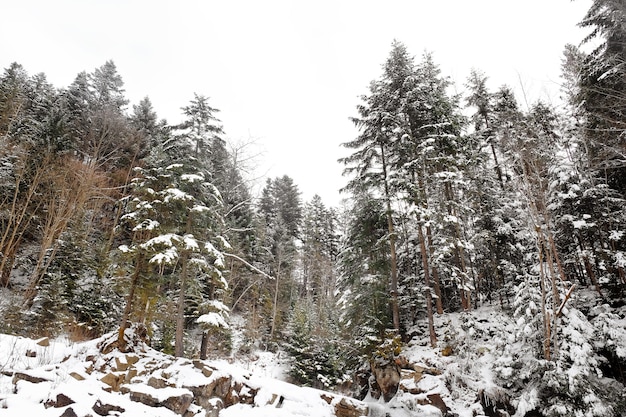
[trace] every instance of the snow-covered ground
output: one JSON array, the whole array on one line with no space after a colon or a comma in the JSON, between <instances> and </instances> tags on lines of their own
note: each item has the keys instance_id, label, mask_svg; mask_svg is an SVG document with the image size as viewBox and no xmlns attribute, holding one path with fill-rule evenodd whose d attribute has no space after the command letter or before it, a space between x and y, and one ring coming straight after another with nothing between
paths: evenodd
<instances>
[{"instance_id":1,"label":"snow-covered ground","mask_svg":"<svg viewBox=\"0 0 626 417\"><path fill-rule=\"evenodd\" d=\"M419 416L423 417L501 415L520 417L540 407L541 389L552 374L569 378L555 405L567 411L574 406L577 390L588 389L583 394L590 403L588 416L616 416L622 384L608 378L594 378L598 373L590 343L604 343L606 349L615 349L616 355L623 355L626 344L626 320L623 310L615 314L607 307L598 308L593 322L588 321L574 308L563 313L562 358L551 362L541 361L524 338L525 324L496 308L487 307L467 313L446 314L435 318L439 343L432 349L425 329L416 327L414 339L403 347L398 363L402 369L398 392L389 402L368 396L361 402L339 395L286 383L288 362L284 354L257 351L220 360L202 361L172 357L156 351L137 341L135 333L130 332L128 338L135 341L133 353L122 353L115 349L102 349L116 337L110 334L93 341L74 343L66 338L34 340L16 336L0 335L0 416L82 417L100 415L172 417L187 409L188 415L235 417L297 416L310 417L334 416L341 406L350 408L354 415L402 417ZM598 398L603 389L618 389L613 397ZM236 347L243 340L236 330L233 342ZM602 339L593 332L610 333L610 337ZM569 350L578 356L570 358Z\"/></svg>"},{"instance_id":2,"label":"snow-covered ground","mask_svg":"<svg viewBox=\"0 0 626 417\"><path fill-rule=\"evenodd\" d=\"M34 340L16 336L0 335L0 416L93 416L97 403L111 405L110 415L131 416L172 417L180 414L176 412L178 398L185 402L185 395L190 396L212 384L217 386L212 395L217 410L223 406L217 396L236 395L238 399L249 395L249 404L233 404L219 412L219 416L299 416L322 417L334 415L334 406L320 396L322 391L295 386L274 378L284 372L284 364L273 359L269 353L258 352L256 362L250 358L244 363L230 363L226 360L214 361L195 361L173 358L143 346L128 355L115 350L105 354L101 351L103 341L110 340L115 336L111 334L98 340L80 343L72 343L66 339L52 340ZM190 404L188 410L204 417L205 410L197 404ZM119 376L119 386L106 379L110 375ZM160 404L151 406L144 401L138 401L139 396ZM232 386L233 393L229 393L223 388ZM59 395L71 399L65 404ZM63 414L70 407L75 414Z\"/></svg>"}]
</instances>

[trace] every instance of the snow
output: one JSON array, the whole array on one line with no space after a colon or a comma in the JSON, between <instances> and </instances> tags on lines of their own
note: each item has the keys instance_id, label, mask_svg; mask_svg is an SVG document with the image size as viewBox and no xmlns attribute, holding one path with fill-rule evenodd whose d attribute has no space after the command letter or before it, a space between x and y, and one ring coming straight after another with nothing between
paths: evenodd
<instances>
[{"instance_id":1,"label":"snow","mask_svg":"<svg viewBox=\"0 0 626 417\"><path fill-rule=\"evenodd\" d=\"M204 213L210 211L210 210L207 206L201 205L194 205L191 209L192 212L200 213Z\"/></svg>"},{"instance_id":2,"label":"snow","mask_svg":"<svg viewBox=\"0 0 626 417\"><path fill-rule=\"evenodd\" d=\"M206 179L203 177L205 176L200 173L196 174L185 174L181 175L181 180L186 182L193 183L198 182L202 182Z\"/></svg>"},{"instance_id":3,"label":"snow","mask_svg":"<svg viewBox=\"0 0 626 417\"><path fill-rule=\"evenodd\" d=\"M178 253L175 247L171 247L164 250L163 252L155 254L148 262L159 265L166 265L173 264L178 258Z\"/></svg>"},{"instance_id":4,"label":"snow","mask_svg":"<svg viewBox=\"0 0 626 417\"><path fill-rule=\"evenodd\" d=\"M182 388L168 387L161 388L157 389L150 386L141 384L137 384L137 386L133 386L132 391L135 392L147 394L158 401L162 402L172 397L184 395L194 395L190 390Z\"/></svg>"},{"instance_id":5,"label":"snow","mask_svg":"<svg viewBox=\"0 0 626 417\"><path fill-rule=\"evenodd\" d=\"M196 321L196 323L205 325L213 327L228 329L229 327L224 318L220 313L211 312L206 314L201 315Z\"/></svg>"},{"instance_id":6,"label":"snow","mask_svg":"<svg viewBox=\"0 0 626 417\"><path fill-rule=\"evenodd\" d=\"M103 403L123 407L124 412L114 414L123 417L173 417L178 414L164 407L150 407L138 402L131 401L129 396L118 392L107 392L103 390L106 386L101 380L112 363L128 364L127 355L116 351L103 355L96 346L100 340L74 344L66 339L53 340L48 347L37 345L35 340L9 335L0 335L0 416L28 416L57 417L63 413L64 408L44 407L44 402L56 399L57 394L64 394L75 402L69 406L80 416L94 415L93 405L99 400ZM132 384L125 385L133 392L146 394L160 402L185 394L193 395L190 389L182 387L204 386L214 379L231 378L235 382L246 382L252 388L258 391L254 405L234 405L221 411L219 416L291 416L318 417L333 416L334 408L320 398L320 391L295 386L272 378L285 376L284 370L274 353L264 352L256 360L231 364L225 361L204 362L216 369L209 379L186 359L176 359L144 347L142 353L137 353L140 359L133 365L140 376L135 377ZM151 375L158 378L166 374L169 381L173 381L176 386L155 388L144 383ZM46 378L44 382L34 383L23 380L12 383L12 372L24 372L33 377ZM204 416L204 412L198 405L191 405L194 412ZM80 375L84 380L79 381L69 374ZM26 356L28 351L35 352L36 357ZM243 369L244 362L252 372ZM93 363L84 359L92 356ZM152 373L143 375L152 368ZM92 370L84 372L88 366Z\"/></svg>"},{"instance_id":7,"label":"snow","mask_svg":"<svg viewBox=\"0 0 626 417\"><path fill-rule=\"evenodd\" d=\"M536 307L522 301L518 311L519 317L512 317L495 307L484 307L478 310L436 316L435 321L439 342L435 348L430 348L427 332L416 328L414 332L417 336L403 347L402 355L407 358L413 369L421 368L420 377L415 377L412 369L403 370L399 393L388 402L368 396L364 400L371 416L441 416L442 412L428 401L435 397L442 399L452 415L471 417L484 414L476 392L483 392L488 403L505 401L510 392L503 384L515 387L516 381L529 381L511 400L519 417L540 406L541 389L564 382L567 395L577 395L576 390L582 389L579 399L595 411L584 415L611 415L611 406L602 403L601 392L588 389L590 378L602 377L594 369L599 366L593 354L595 349L606 349L621 357L626 357L626 317L606 305L595 307L588 316L576 309L572 298L560 324L560 352L551 364L536 358L526 342L519 339L522 329L528 328L526 338L532 342L533 324ZM283 381L288 372L288 362L281 353L262 351L233 355L228 360L200 361L213 370L208 376L199 370L196 361L168 356L144 346L132 353L139 358L135 363L125 354L115 351L105 355L98 350L97 341L73 343L66 339L51 340L49 346L41 346L35 340L0 334L0 416L30 415L58 417L64 410L44 407L43 403L62 393L76 401L71 406L79 416L93 414L92 406L97 400L125 408L120 417L141 416L171 417L177 415L164 407L154 408L135 402L119 392L105 392L102 380L114 364L131 365L139 372L127 386L134 392L146 394L160 401L192 392L190 387L199 387L223 377L245 385L244 394L256 392L252 404L235 404L220 411L220 417L290 416L321 417L334 416L334 406L342 397L335 397L330 403L321 397L322 391L296 386ZM223 315L229 310L222 302L214 301L207 307L217 311L200 316L198 322L215 326L227 325ZM230 320L233 337L233 352L238 352L243 340L244 319L234 315ZM25 372L32 377L42 378L44 382L34 383L23 380L12 383L13 372ZM169 385L163 388L148 387L147 382L151 377L167 379ZM566 401L552 403L552 411L571 412ZM205 415L198 405L192 405L193 412ZM80 375L84 380L76 380L71 374ZM452 354L442 353L451 348Z\"/></svg>"},{"instance_id":8,"label":"snow","mask_svg":"<svg viewBox=\"0 0 626 417\"><path fill-rule=\"evenodd\" d=\"M157 221L149 219L146 219L131 230L135 231L148 230L152 230L157 229L160 225L161 224Z\"/></svg>"},{"instance_id":9,"label":"snow","mask_svg":"<svg viewBox=\"0 0 626 417\"><path fill-rule=\"evenodd\" d=\"M193 196L179 189L175 188L168 188L163 191L164 195L165 193L164 202L167 203L171 201L190 201L195 199Z\"/></svg>"},{"instance_id":10,"label":"snow","mask_svg":"<svg viewBox=\"0 0 626 417\"><path fill-rule=\"evenodd\" d=\"M174 242L180 240L180 236L175 234L169 233L167 234L160 235L150 239L146 242L142 244L142 248L146 249L150 249L155 246L162 245L170 247L174 246Z\"/></svg>"},{"instance_id":11,"label":"snow","mask_svg":"<svg viewBox=\"0 0 626 417\"><path fill-rule=\"evenodd\" d=\"M192 234L187 234L183 236L183 243L186 250L196 251L199 250L199 246L198 242Z\"/></svg>"}]
</instances>

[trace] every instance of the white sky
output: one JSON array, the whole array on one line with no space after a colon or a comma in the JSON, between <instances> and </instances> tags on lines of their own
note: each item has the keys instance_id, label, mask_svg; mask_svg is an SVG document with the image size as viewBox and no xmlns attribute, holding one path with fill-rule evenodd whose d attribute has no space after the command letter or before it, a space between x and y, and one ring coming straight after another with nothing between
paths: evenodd
<instances>
[{"instance_id":1,"label":"white sky","mask_svg":"<svg viewBox=\"0 0 626 417\"><path fill-rule=\"evenodd\" d=\"M578 44L586 32L575 27L591 4L591 0L472 0L389 0L385 1L295 0L166 1L156 0L4 0L0 10L0 71L17 61L32 75L43 71L55 87L67 87L82 70L89 72L112 59L124 80L127 97L133 105L148 95L160 117L172 123L180 122L180 108L188 104L195 92L210 97L211 105L218 108L228 138L234 141L256 140L257 148L265 153L258 160L258 172L272 176L290 175L308 200L317 192L328 206L339 204L338 189L346 183L336 159L345 154L339 144L353 139L357 133L348 118L355 115L359 96L366 93L369 82L379 77L394 38L404 42L417 61L425 50L431 51L444 74L451 76L460 92L472 66L483 71L490 77L492 90L503 84L524 89L531 102L538 99L557 100L561 57L565 43Z\"/></svg>"}]
</instances>

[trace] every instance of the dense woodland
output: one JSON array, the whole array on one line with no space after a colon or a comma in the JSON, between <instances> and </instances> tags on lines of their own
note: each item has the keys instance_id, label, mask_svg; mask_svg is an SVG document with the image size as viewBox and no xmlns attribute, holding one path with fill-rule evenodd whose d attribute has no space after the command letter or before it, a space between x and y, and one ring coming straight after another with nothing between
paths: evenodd
<instances>
[{"instance_id":1,"label":"dense woodland","mask_svg":"<svg viewBox=\"0 0 626 417\"><path fill-rule=\"evenodd\" d=\"M626 351L623 345L626 278L626 8L623 1L596 0L581 24L591 32L582 47L565 46L562 62L562 104L524 101L508 85L490 91L487 74L474 70L463 86L454 87L429 52L415 59L401 42L394 42L382 69L356 105L353 117L359 135L345 140L345 207L330 208L317 196L303 203L298 187L288 175L267 179L260 195L253 195L245 170L245 149L229 146L217 110L204 95L196 95L180 109L185 120L176 126L160 119L147 98L129 107L122 78L111 60L91 72L81 72L67 88L53 87L43 74L31 75L17 62L0 75L0 244L1 330L5 333L37 336L67 334L86 339L136 323L143 324L153 347L176 356L217 356L231 352L231 317L243 318L246 339L238 349L242 355L254 349L283 350L293 357L292 377L301 384L329 388L345 385L374 361L395 361L403 343L426 334L432 348L454 346L454 341L439 333L434 317L492 306L512 318L514 337L532 351L534 362L517 362L518 376L500 375L512 391L534 383L549 415L571 415L572 406L585 415L618 415L626 410L620 391L626 381ZM614 414L593 414L599 403L612 409Z\"/></svg>"}]
</instances>

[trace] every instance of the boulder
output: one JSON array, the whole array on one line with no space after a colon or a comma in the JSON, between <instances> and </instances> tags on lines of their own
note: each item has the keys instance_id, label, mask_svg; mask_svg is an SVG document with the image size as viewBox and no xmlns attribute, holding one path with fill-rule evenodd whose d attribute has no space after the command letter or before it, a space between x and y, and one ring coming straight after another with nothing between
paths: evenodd
<instances>
[{"instance_id":1,"label":"boulder","mask_svg":"<svg viewBox=\"0 0 626 417\"><path fill-rule=\"evenodd\" d=\"M183 395L178 395L167 398L162 404L165 407L169 409L178 414L183 415L187 410L192 403L194 399L193 395L189 394L181 394Z\"/></svg>"},{"instance_id":2,"label":"boulder","mask_svg":"<svg viewBox=\"0 0 626 417\"><path fill-rule=\"evenodd\" d=\"M125 409L119 406L103 403L99 400L97 400L92 408L97 415L104 416L108 416L111 412L124 413Z\"/></svg>"},{"instance_id":3,"label":"boulder","mask_svg":"<svg viewBox=\"0 0 626 417\"><path fill-rule=\"evenodd\" d=\"M417 403L421 405L431 405L437 408L441 411L441 415L445 417L449 415L449 409L439 394L428 394L424 400L417 400Z\"/></svg>"},{"instance_id":4,"label":"boulder","mask_svg":"<svg viewBox=\"0 0 626 417\"><path fill-rule=\"evenodd\" d=\"M48 379L41 377L34 376L24 372L14 372L12 381L13 385L16 385L18 381L23 380L34 384L49 381Z\"/></svg>"},{"instance_id":5,"label":"boulder","mask_svg":"<svg viewBox=\"0 0 626 417\"><path fill-rule=\"evenodd\" d=\"M35 342L36 344L43 347L47 347L50 346L50 341L48 337L45 337L40 339Z\"/></svg>"},{"instance_id":6,"label":"boulder","mask_svg":"<svg viewBox=\"0 0 626 417\"><path fill-rule=\"evenodd\" d=\"M55 400L50 399L45 402L44 405L45 408L52 408L50 407L59 408L65 407L67 406L76 403L72 399L65 395L66 394L58 393Z\"/></svg>"},{"instance_id":7,"label":"boulder","mask_svg":"<svg viewBox=\"0 0 626 417\"><path fill-rule=\"evenodd\" d=\"M125 376L124 381L125 384L129 384L131 382L132 378L136 377L138 373L137 369L133 368L128 370Z\"/></svg>"},{"instance_id":8,"label":"boulder","mask_svg":"<svg viewBox=\"0 0 626 417\"><path fill-rule=\"evenodd\" d=\"M130 391L130 400L132 401L139 402L150 407L165 407L177 414L182 415L185 413L194 400L194 396L188 390L184 390L169 388L172 392L172 395L167 395L167 393L154 393L138 390L135 388ZM167 387L161 390L164 391L169 389Z\"/></svg>"},{"instance_id":9,"label":"boulder","mask_svg":"<svg viewBox=\"0 0 626 417\"><path fill-rule=\"evenodd\" d=\"M77 415L71 407L69 407L58 417L78 417Z\"/></svg>"},{"instance_id":10,"label":"boulder","mask_svg":"<svg viewBox=\"0 0 626 417\"><path fill-rule=\"evenodd\" d=\"M335 408L335 415L338 417L361 417L369 415L369 409L365 404L352 401L346 398L342 398L341 400L335 402L334 406Z\"/></svg>"},{"instance_id":11,"label":"boulder","mask_svg":"<svg viewBox=\"0 0 626 417\"><path fill-rule=\"evenodd\" d=\"M120 387L125 380L125 374L118 374L108 373L103 377L99 380L109 386L111 391L117 392L120 391Z\"/></svg>"},{"instance_id":12,"label":"boulder","mask_svg":"<svg viewBox=\"0 0 626 417\"><path fill-rule=\"evenodd\" d=\"M147 382L148 385L153 388L160 389L168 387L172 387L175 386L165 379L157 377L150 377Z\"/></svg>"},{"instance_id":13,"label":"boulder","mask_svg":"<svg viewBox=\"0 0 626 417\"><path fill-rule=\"evenodd\" d=\"M69 375L73 378L79 381L81 381L85 380L85 377L80 374L76 372L71 372Z\"/></svg>"}]
</instances>

